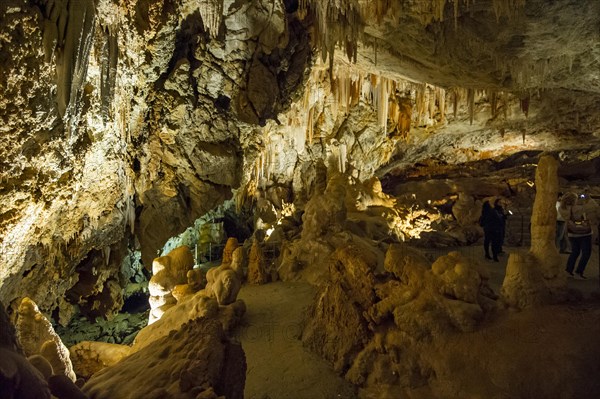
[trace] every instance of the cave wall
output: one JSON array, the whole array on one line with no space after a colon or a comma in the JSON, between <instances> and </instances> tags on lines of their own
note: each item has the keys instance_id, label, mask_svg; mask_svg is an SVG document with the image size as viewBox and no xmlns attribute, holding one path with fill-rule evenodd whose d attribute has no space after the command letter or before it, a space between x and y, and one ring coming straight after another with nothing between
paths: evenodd
<instances>
[{"instance_id":1,"label":"cave wall","mask_svg":"<svg viewBox=\"0 0 600 399\"><path fill-rule=\"evenodd\" d=\"M1 199L0 298L7 303L26 294L32 297L44 311L71 306L63 299L67 291L77 292L87 285L97 287L110 280L119 281L120 255L126 246L141 248L143 261L147 266L167 239L188 227L194 220L232 195L231 189L240 185L244 163L244 149L254 144L261 125L287 106L287 99L301 82L310 54L305 26L286 11L284 2L224 2L222 11L187 0L171 0L163 2L101 0L97 2L8 0L0 5L0 52L3 66L0 76L2 130L7 139L2 141ZM79 272L89 263L114 264L95 281L78 284Z\"/></svg>"}]
</instances>

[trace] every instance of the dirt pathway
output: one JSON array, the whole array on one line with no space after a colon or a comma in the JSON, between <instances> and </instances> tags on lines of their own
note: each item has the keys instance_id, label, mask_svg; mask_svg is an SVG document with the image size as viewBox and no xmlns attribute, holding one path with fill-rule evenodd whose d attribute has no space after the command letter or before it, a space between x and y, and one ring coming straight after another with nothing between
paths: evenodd
<instances>
[{"instance_id":1,"label":"dirt pathway","mask_svg":"<svg viewBox=\"0 0 600 399\"><path fill-rule=\"evenodd\" d=\"M335 373L327 362L305 349L300 340L301 326L304 310L312 301L316 290L314 286L304 283L277 282L259 286L246 285L241 290L237 298L243 299L247 306L247 312L240 327L236 330L236 336L241 342L247 358L247 370L245 394L246 399L278 399L282 398L305 399L328 399L339 398L348 399L355 398L354 388Z\"/></svg>"}]
</instances>

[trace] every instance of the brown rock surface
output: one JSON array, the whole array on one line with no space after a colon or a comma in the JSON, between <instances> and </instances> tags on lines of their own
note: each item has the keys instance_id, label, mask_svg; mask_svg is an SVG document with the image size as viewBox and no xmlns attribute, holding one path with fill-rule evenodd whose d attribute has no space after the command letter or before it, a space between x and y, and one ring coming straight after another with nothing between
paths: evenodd
<instances>
[{"instance_id":1,"label":"brown rock surface","mask_svg":"<svg viewBox=\"0 0 600 399\"><path fill-rule=\"evenodd\" d=\"M168 398L195 398L199 397L216 398L222 395L228 398L242 398L246 369L245 355L239 344L232 343L226 338L218 321L205 318L200 318L185 323L181 329L155 341L143 349L128 357L116 365L105 369L94 375L83 387L83 391L92 398L125 398L129 397Z\"/></svg>"},{"instance_id":2,"label":"brown rock surface","mask_svg":"<svg viewBox=\"0 0 600 399\"><path fill-rule=\"evenodd\" d=\"M20 343L26 356L40 355L46 358L51 365L55 374L63 374L75 382L76 378L70 358L69 351L55 332L51 324L48 320L39 310L36 304L28 298L24 298L19 306L17 322L16 321L17 333Z\"/></svg>"}]
</instances>

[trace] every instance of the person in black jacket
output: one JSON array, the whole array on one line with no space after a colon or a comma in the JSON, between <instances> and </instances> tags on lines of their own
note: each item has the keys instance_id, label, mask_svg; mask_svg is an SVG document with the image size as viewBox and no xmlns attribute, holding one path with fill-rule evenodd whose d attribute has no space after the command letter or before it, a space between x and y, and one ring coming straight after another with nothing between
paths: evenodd
<instances>
[{"instance_id":1,"label":"person in black jacket","mask_svg":"<svg viewBox=\"0 0 600 399\"><path fill-rule=\"evenodd\" d=\"M507 213L502 205L502 200L499 198L494 201L494 209L500 217L501 227L499 240L500 238L498 253L503 253L503 247L505 238L506 226L506 222L508 217L508 213Z\"/></svg>"},{"instance_id":2,"label":"person in black jacket","mask_svg":"<svg viewBox=\"0 0 600 399\"><path fill-rule=\"evenodd\" d=\"M492 259L496 262L498 262L498 255L500 251L501 238L501 234L503 222L498 212L490 205L489 201L484 201L482 208L482 213L480 219L480 224L483 228L484 232L484 243L485 259ZM489 253L490 243L491 245L492 254L491 258Z\"/></svg>"}]
</instances>

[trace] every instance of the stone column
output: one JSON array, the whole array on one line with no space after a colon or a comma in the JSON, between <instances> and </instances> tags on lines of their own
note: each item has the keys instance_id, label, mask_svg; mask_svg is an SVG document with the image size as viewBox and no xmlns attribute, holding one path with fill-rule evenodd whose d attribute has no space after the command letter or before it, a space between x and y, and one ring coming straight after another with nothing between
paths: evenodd
<instances>
[{"instance_id":1,"label":"stone column","mask_svg":"<svg viewBox=\"0 0 600 399\"><path fill-rule=\"evenodd\" d=\"M558 188L558 179L557 175L558 163L556 159L548 155L540 157L536 173L536 192L531 221L531 247L529 252L513 253L509 256L504 280L501 291L503 299L509 305L517 308L521 308L559 302L563 301L567 296L566 279L562 270L564 268L555 245L556 211L556 204Z\"/></svg>"},{"instance_id":2,"label":"stone column","mask_svg":"<svg viewBox=\"0 0 600 399\"><path fill-rule=\"evenodd\" d=\"M535 185L536 183L536 194L532 213L531 224L531 246L530 251L536 258L540 266L544 278L548 279L552 279L559 275L561 269L560 258L555 245L556 213L556 205L558 190L558 178L557 174L558 164L557 160L553 156L545 155L540 158L536 172Z\"/></svg>"}]
</instances>

